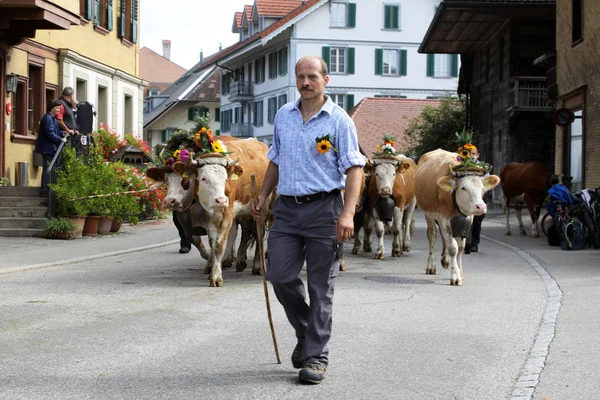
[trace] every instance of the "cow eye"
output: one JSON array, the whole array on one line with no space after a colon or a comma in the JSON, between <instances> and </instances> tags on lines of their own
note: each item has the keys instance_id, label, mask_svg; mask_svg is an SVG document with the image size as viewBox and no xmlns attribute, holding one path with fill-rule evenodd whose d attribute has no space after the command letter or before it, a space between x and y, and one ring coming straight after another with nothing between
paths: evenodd
<instances>
[{"instance_id":1,"label":"cow eye","mask_svg":"<svg viewBox=\"0 0 600 400\"><path fill-rule=\"evenodd\" d=\"M207 179L203 177L202 179L201 177L201 181L204 183L208 182L207 181Z\"/></svg>"},{"instance_id":2,"label":"cow eye","mask_svg":"<svg viewBox=\"0 0 600 400\"><path fill-rule=\"evenodd\" d=\"M466 188L465 187L461 187L461 190L466 191Z\"/></svg>"}]
</instances>

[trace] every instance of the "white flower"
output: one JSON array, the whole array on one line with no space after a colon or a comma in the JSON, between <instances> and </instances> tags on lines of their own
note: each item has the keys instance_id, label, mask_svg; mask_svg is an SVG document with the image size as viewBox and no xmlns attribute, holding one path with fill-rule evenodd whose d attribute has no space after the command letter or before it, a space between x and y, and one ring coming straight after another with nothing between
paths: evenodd
<instances>
[{"instance_id":1,"label":"white flower","mask_svg":"<svg viewBox=\"0 0 600 400\"><path fill-rule=\"evenodd\" d=\"M220 145L223 150L223 152L227 152L227 148L225 144L220 140L217 140L217 141Z\"/></svg>"},{"instance_id":2,"label":"white flower","mask_svg":"<svg viewBox=\"0 0 600 400\"><path fill-rule=\"evenodd\" d=\"M390 151L394 153L396 152L395 148L390 144L388 143L382 146L382 150L386 150L387 149L392 150Z\"/></svg>"}]
</instances>

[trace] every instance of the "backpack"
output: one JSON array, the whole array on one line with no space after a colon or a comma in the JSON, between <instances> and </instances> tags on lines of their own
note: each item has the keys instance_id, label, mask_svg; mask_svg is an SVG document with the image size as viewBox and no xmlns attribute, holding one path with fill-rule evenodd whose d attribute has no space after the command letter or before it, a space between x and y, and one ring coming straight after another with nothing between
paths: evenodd
<instances>
[{"instance_id":1,"label":"backpack","mask_svg":"<svg viewBox=\"0 0 600 400\"><path fill-rule=\"evenodd\" d=\"M561 236L557 227L556 223L552 222L549 227L548 226L547 235L548 245L553 247L557 247L560 246L561 242Z\"/></svg>"},{"instance_id":2,"label":"backpack","mask_svg":"<svg viewBox=\"0 0 600 400\"><path fill-rule=\"evenodd\" d=\"M566 250L580 250L586 248L587 231L583 224L578 218L573 217L564 224L560 245L561 249Z\"/></svg>"}]
</instances>

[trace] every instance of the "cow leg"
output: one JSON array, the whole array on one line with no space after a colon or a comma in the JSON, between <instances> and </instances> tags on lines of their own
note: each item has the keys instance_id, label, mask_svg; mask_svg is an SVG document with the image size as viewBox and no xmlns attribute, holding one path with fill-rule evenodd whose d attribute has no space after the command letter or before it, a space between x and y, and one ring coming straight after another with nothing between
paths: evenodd
<instances>
[{"instance_id":1,"label":"cow leg","mask_svg":"<svg viewBox=\"0 0 600 400\"><path fill-rule=\"evenodd\" d=\"M203 242L201 236L192 235L192 244L197 248L200 253L201 257L205 260L208 260L210 254L207 250Z\"/></svg>"},{"instance_id":2,"label":"cow leg","mask_svg":"<svg viewBox=\"0 0 600 400\"><path fill-rule=\"evenodd\" d=\"M360 228L359 230L355 230L354 235L354 245L352 250L352 254L360 255L361 253L361 249L362 245L360 237Z\"/></svg>"},{"instance_id":3,"label":"cow leg","mask_svg":"<svg viewBox=\"0 0 600 400\"><path fill-rule=\"evenodd\" d=\"M250 244L252 238L256 238L255 226L251 218L245 218L240 220L241 224L242 232L240 242L237 253L236 266L236 271L240 272L245 270L247 266L247 251Z\"/></svg>"},{"instance_id":4,"label":"cow leg","mask_svg":"<svg viewBox=\"0 0 600 400\"><path fill-rule=\"evenodd\" d=\"M236 242L238 228L237 221L234 221L228 233L227 240L222 262L222 268L230 268L236 261L234 250L235 240ZM242 227L242 238L244 231Z\"/></svg>"},{"instance_id":5,"label":"cow leg","mask_svg":"<svg viewBox=\"0 0 600 400\"><path fill-rule=\"evenodd\" d=\"M442 230L441 225L438 225L438 226L440 230L440 234L442 241L441 263L441 264L444 269L448 269L450 266L450 258L448 254L447 247L447 242L446 237L442 234Z\"/></svg>"},{"instance_id":6,"label":"cow leg","mask_svg":"<svg viewBox=\"0 0 600 400\"><path fill-rule=\"evenodd\" d=\"M264 239L264 234L266 227L266 225L263 221L262 226L263 237L258 237L258 231L256 225L254 230L255 239L257 242L255 245L255 253L253 263L252 275L262 275L262 262L258 244L259 239L263 244L263 250L266 246L266 242Z\"/></svg>"},{"instance_id":7,"label":"cow leg","mask_svg":"<svg viewBox=\"0 0 600 400\"><path fill-rule=\"evenodd\" d=\"M402 226L403 230L402 249L406 252L410 252L411 248L411 237L414 224L413 215L414 210L416 205L416 198L414 198L412 202L408 204L408 205L405 209L403 217Z\"/></svg>"},{"instance_id":8,"label":"cow leg","mask_svg":"<svg viewBox=\"0 0 600 400\"><path fill-rule=\"evenodd\" d=\"M227 209L223 213L223 218L219 226L213 223L212 222L209 228L209 233L212 237L212 255L211 259L212 263L210 271L210 287L223 287L222 267L221 263L224 252L225 251L226 239L229 233L233 220L232 210Z\"/></svg>"},{"instance_id":9,"label":"cow leg","mask_svg":"<svg viewBox=\"0 0 600 400\"><path fill-rule=\"evenodd\" d=\"M531 238L538 238L539 236L538 224L539 214L539 209L536 204L534 196L530 195L532 194L527 192L525 194L525 200L532 222L532 228Z\"/></svg>"},{"instance_id":10,"label":"cow leg","mask_svg":"<svg viewBox=\"0 0 600 400\"><path fill-rule=\"evenodd\" d=\"M507 236L511 236L510 221L509 223L510 217L510 197L505 196L504 199L504 212L506 219L506 226L505 235Z\"/></svg>"},{"instance_id":11,"label":"cow leg","mask_svg":"<svg viewBox=\"0 0 600 400\"><path fill-rule=\"evenodd\" d=\"M373 218L372 214L368 214L365 223L364 227L363 250L366 254L372 252L371 235L373 227ZM375 212L374 209L373 212Z\"/></svg>"},{"instance_id":12,"label":"cow leg","mask_svg":"<svg viewBox=\"0 0 600 400\"><path fill-rule=\"evenodd\" d=\"M430 217L426 216L427 230L427 235L429 246L429 251L427 265L426 270L426 274L434 275L436 274L435 255L434 255L437 230L436 224L434 219Z\"/></svg>"},{"instance_id":13,"label":"cow leg","mask_svg":"<svg viewBox=\"0 0 600 400\"><path fill-rule=\"evenodd\" d=\"M342 250L340 258L340 262L339 271L346 271L346 265L345 260L344 253Z\"/></svg>"},{"instance_id":14,"label":"cow leg","mask_svg":"<svg viewBox=\"0 0 600 400\"><path fill-rule=\"evenodd\" d=\"M394 207L394 214L392 224L393 241L392 244L392 257L397 257L402 256L403 250L401 244L401 240L403 237L403 219L404 209L403 205L400 207Z\"/></svg>"},{"instance_id":15,"label":"cow leg","mask_svg":"<svg viewBox=\"0 0 600 400\"><path fill-rule=\"evenodd\" d=\"M449 221L444 221L441 225L441 229L440 229L442 237L446 240L446 251L449 258L451 269L451 276L450 285L462 286L462 272L457 260L458 246L457 242L453 236L452 238L452 232L451 227Z\"/></svg>"},{"instance_id":16,"label":"cow leg","mask_svg":"<svg viewBox=\"0 0 600 400\"><path fill-rule=\"evenodd\" d=\"M379 220L379 218L375 216L374 221L375 229L378 240L378 244L376 253L374 258L376 259L385 260L384 249L384 243L385 225L383 221Z\"/></svg>"}]
</instances>

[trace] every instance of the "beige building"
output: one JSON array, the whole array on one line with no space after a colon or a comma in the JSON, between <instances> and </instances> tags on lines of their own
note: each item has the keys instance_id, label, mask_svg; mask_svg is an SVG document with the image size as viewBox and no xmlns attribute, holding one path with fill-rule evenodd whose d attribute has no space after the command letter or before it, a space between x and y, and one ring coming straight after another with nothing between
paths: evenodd
<instances>
[{"instance_id":1,"label":"beige building","mask_svg":"<svg viewBox=\"0 0 600 400\"><path fill-rule=\"evenodd\" d=\"M0 5L0 97L2 112L0 118L2 129L0 148L0 176L7 176L13 186L15 182L15 165L19 162L29 162L29 186L40 185L42 167L33 167L33 153L37 132L38 122L46 111L46 105L49 100L58 98L65 86L74 87L77 101L91 103L95 110L94 129L101 123L107 124L122 134L130 132L142 136L143 89L146 83L139 76L138 34L139 30L139 0L101 0L94 2L83 0L40 0L33 3L23 0L2 0ZM9 103L12 110L9 115L6 110Z\"/></svg>"},{"instance_id":2,"label":"beige building","mask_svg":"<svg viewBox=\"0 0 600 400\"><path fill-rule=\"evenodd\" d=\"M595 188L600 186L600 160L598 156L600 152L600 54L599 50L600 28L600 0L566 0L557 2L556 46L558 99L557 108L566 108L572 112L573 122L556 129L555 169L557 173L563 172L573 176L573 190L584 188Z\"/></svg>"}]
</instances>

